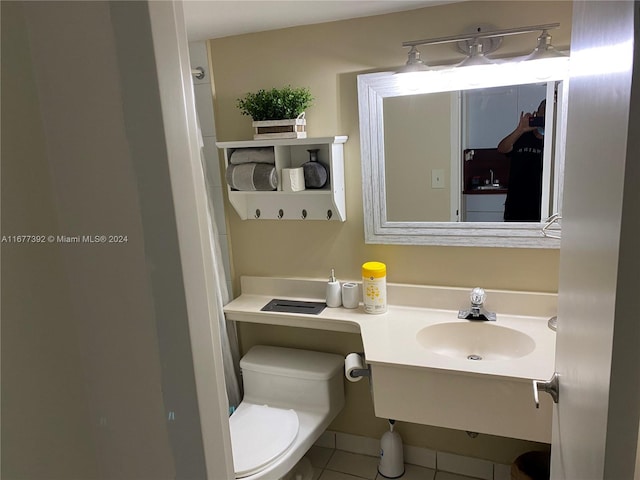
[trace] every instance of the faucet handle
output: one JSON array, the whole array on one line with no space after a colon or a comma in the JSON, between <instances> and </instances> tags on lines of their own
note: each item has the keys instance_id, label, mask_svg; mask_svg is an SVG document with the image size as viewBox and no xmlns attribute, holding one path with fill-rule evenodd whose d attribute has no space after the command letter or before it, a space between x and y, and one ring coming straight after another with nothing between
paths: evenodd
<instances>
[{"instance_id":1,"label":"faucet handle","mask_svg":"<svg viewBox=\"0 0 640 480\"><path fill-rule=\"evenodd\" d=\"M474 305L483 305L486 298L486 295L485 290L479 287L477 287L472 290L470 297L471 299L471 303Z\"/></svg>"}]
</instances>

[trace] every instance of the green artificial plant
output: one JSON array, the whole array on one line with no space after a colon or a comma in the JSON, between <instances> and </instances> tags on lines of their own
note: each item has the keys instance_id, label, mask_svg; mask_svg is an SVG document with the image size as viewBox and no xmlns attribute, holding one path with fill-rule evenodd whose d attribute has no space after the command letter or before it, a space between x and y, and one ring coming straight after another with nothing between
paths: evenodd
<instances>
[{"instance_id":1,"label":"green artificial plant","mask_svg":"<svg viewBox=\"0 0 640 480\"><path fill-rule=\"evenodd\" d=\"M268 90L261 89L254 93L247 93L244 97L237 99L236 105L240 110L243 115L251 116L254 121L294 119L311 106L314 99L311 94L309 89L305 87L297 88L288 86L279 89L275 88Z\"/></svg>"}]
</instances>

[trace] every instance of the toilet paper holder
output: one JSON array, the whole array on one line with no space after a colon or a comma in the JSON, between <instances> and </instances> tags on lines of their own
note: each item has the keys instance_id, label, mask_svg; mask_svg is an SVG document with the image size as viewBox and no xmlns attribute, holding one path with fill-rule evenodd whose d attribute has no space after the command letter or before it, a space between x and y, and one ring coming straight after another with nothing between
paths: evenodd
<instances>
[{"instance_id":1,"label":"toilet paper holder","mask_svg":"<svg viewBox=\"0 0 640 480\"><path fill-rule=\"evenodd\" d=\"M371 377L371 370L370 365L366 363L366 360L364 356L364 352L354 352L357 353L363 360L363 364L366 365L366 368L360 369L354 369L349 372L349 374L352 378L365 377Z\"/></svg>"}]
</instances>

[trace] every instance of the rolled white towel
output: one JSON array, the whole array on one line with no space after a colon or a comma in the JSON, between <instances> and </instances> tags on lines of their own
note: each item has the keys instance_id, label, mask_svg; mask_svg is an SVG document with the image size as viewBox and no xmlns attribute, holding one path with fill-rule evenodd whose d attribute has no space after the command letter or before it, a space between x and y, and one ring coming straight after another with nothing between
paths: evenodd
<instances>
[{"instance_id":1,"label":"rolled white towel","mask_svg":"<svg viewBox=\"0 0 640 480\"><path fill-rule=\"evenodd\" d=\"M242 191L268 191L277 189L277 174L274 166L267 164L246 163L239 165L229 165L227 169L226 176L227 182L231 188Z\"/></svg>"},{"instance_id":2,"label":"rolled white towel","mask_svg":"<svg viewBox=\"0 0 640 480\"><path fill-rule=\"evenodd\" d=\"M274 148L248 147L250 148L241 148L233 151L229 160L231 164L236 164L234 165L249 163L262 163L275 164Z\"/></svg>"}]
</instances>

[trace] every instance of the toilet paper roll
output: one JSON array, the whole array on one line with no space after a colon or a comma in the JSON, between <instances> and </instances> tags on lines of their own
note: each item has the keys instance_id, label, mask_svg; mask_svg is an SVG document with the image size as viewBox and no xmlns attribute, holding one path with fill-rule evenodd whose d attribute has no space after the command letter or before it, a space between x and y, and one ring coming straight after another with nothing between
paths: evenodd
<instances>
[{"instance_id":1,"label":"toilet paper roll","mask_svg":"<svg viewBox=\"0 0 640 480\"><path fill-rule=\"evenodd\" d=\"M362 376L354 377L351 376L351 372L354 370L361 370L365 368L363 360L361 356L357 353L351 353L346 356L345 361L345 375L347 379L351 382L355 382L359 381L363 378Z\"/></svg>"},{"instance_id":2,"label":"toilet paper roll","mask_svg":"<svg viewBox=\"0 0 640 480\"><path fill-rule=\"evenodd\" d=\"M294 192L306 190L305 189L304 171L302 167L297 168L282 168L282 190L286 192Z\"/></svg>"}]
</instances>

